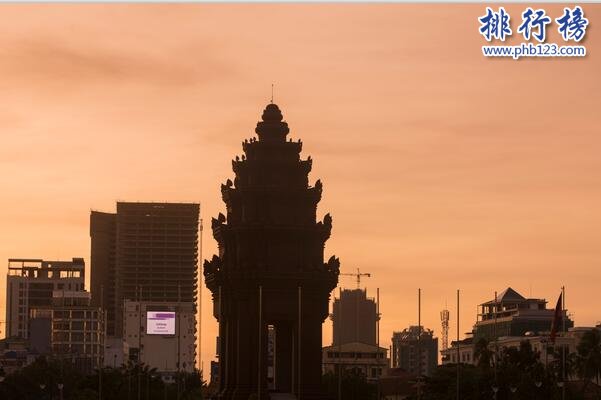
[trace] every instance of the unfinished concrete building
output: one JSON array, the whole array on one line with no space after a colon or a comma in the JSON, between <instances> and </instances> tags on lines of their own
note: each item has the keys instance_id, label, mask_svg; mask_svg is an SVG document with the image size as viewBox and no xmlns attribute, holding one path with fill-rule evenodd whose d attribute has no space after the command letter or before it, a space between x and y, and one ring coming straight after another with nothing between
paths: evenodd
<instances>
[{"instance_id":1,"label":"unfinished concrete building","mask_svg":"<svg viewBox=\"0 0 601 400\"><path fill-rule=\"evenodd\" d=\"M29 338L29 315L32 308L52 305L53 291L84 291L85 273L85 263L83 258L74 258L70 261L48 261L41 259L28 259L10 258L8 262L8 268L6 288L6 337L14 337Z\"/></svg>"}]
</instances>

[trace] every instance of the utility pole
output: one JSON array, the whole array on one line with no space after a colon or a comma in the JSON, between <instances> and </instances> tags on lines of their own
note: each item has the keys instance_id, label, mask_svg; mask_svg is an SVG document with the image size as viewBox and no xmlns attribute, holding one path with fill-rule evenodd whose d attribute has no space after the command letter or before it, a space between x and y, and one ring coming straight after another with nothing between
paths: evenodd
<instances>
[{"instance_id":1,"label":"utility pole","mask_svg":"<svg viewBox=\"0 0 601 400\"><path fill-rule=\"evenodd\" d=\"M421 400L421 394L422 372L421 347L421 330L422 332L421 323L421 288L418 288L418 335L417 340L418 356L417 364L418 362L417 391L417 400Z\"/></svg>"},{"instance_id":2,"label":"utility pole","mask_svg":"<svg viewBox=\"0 0 601 400\"><path fill-rule=\"evenodd\" d=\"M339 288L339 306L338 313L339 311L338 320L338 400L342 400L342 364L341 360L342 348L342 322L341 324L342 318L342 290L343 289Z\"/></svg>"},{"instance_id":3,"label":"utility pole","mask_svg":"<svg viewBox=\"0 0 601 400\"><path fill-rule=\"evenodd\" d=\"M380 318L380 291L377 287L376 302L376 330L377 334L376 338L377 342L377 349L376 353L377 357L377 371L376 369L378 379L377 390L377 399L380 400L380 382L381 376L380 369L381 371L380 364L380 322L379 324Z\"/></svg>"},{"instance_id":4,"label":"utility pole","mask_svg":"<svg viewBox=\"0 0 601 400\"><path fill-rule=\"evenodd\" d=\"M139 318L138 323L139 321L138 332L138 355L137 360L138 368L137 375L137 399L140 400L141 398L141 345L142 323L142 284L138 288L138 313Z\"/></svg>"},{"instance_id":5,"label":"utility pole","mask_svg":"<svg viewBox=\"0 0 601 400\"><path fill-rule=\"evenodd\" d=\"M566 342L562 346L563 359L562 364L563 364L562 369L563 374L562 396L562 400L565 400L566 392ZM565 286L562 286L562 325L563 337L566 338L566 323L567 313L565 307Z\"/></svg>"},{"instance_id":6,"label":"utility pole","mask_svg":"<svg viewBox=\"0 0 601 400\"><path fill-rule=\"evenodd\" d=\"M460 291L461 290L457 289L457 325L456 329L457 351L457 366L456 364L457 369L456 394L456 400L460 400L460 346L459 342L460 326Z\"/></svg>"},{"instance_id":7,"label":"utility pole","mask_svg":"<svg viewBox=\"0 0 601 400\"><path fill-rule=\"evenodd\" d=\"M204 375L201 350L202 348L202 300L203 284L202 279L203 275L199 267L200 264L197 264L198 276L198 293L199 291L198 300L198 337L197 350L198 354L197 361L198 368L201 373L201 378L203 374ZM203 221L201 217L199 231L200 229L199 248L199 259L202 260L203 254Z\"/></svg>"},{"instance_id":8,"label":"utility pole","mask_svg":"<svg viewBox=\"0 0 601 400\"><path fill-rule=\"evenodd\" d=\"M102 354L100 354L98 358L99 362L98 368L99 380L99 400L102 400L102 379L103 365L104 341L104 336L102 339L103 346L102 347ZM104 326L104 289L104 285L101 285L101 306L99 314L97 323L100 323L100 318L102 318L103 327L102 328L103 336L105 331ZM61 399L62 397L62 389L61 391ZM60 382L63 383L65 382Z\"/></svg>"}]
</instances>

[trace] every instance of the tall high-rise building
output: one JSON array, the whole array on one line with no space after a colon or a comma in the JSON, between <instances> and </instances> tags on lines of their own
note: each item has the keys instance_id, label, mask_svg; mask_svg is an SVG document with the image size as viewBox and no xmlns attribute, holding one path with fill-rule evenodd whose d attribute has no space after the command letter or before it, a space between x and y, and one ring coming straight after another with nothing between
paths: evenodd
<instances>
[{"instance_id":1,"label":"tall high-rise building","mask_svg":"<svg viewBox=\"0 0 601 400\"><path fill-rule=\"evenodd\" d=\"M107 335L121 337L123 333L123 309L125 300L140 301L190 303L196 311L197 291L198 239L199 221L199 203L142 203L118 202L116 214L92 211L90 219L91 251L91 274L92 304L104 307L107 311Z\"/></svg>"},{"instance_id":2,"label":"tall high-rise building","mask_svg":"<svg viewBox=\"0 0 601 400\"><path fill-rule=\"evenodd\" d=\"M392 368L401 368L410 373L415 375L428 376L435 370L438 360L438 338L434 337L432 330L426 329L422 326L411 326L401 332L393 332L392 341Z\"/></svg>"},{"instance_id":3,"label":"tall high-rise building","mask_svg":"<svg viewBox=\"0 0 601 400\"><path fill-rule=\"evenodd\" d=\"M334 298L332 318L333 322L333 345L352 343L361 343L373 345L377 345L376 332L378 318L376 303L373 298L368 298L366 290L357 289L351 290L342 290L340 298Z\"/></svg>"},{"instance_id":4,"label":"tall high-rise building","mask_svg":"<svg viewBox=\"0 0 601 400\"><path fill-rule=\"evenodd\" d=\"M14 337L29 338L29 322L30 310L35 307L52 305L53 291L84 291L85 273L85 263L83 258L74 258L70 261L47 261L40 259L8 259L8 269L6 287L6 337Z\"/></svg>"},{"instance_id":5,"label":"tall high-rise building","mask_svg":"<svg viewBox=\"0 0 601 400\"><path fill-rule=\"evenodd\" d=\"M91 211L90 220L91 250L91 271L90 289L92 296L92 305L105 308L107 318L106 325L107 336L115 336L116 285L116 279L115 272L116 264L115 260L116 254L116 214L95 211Z\"/></svg>"}]
</instances>

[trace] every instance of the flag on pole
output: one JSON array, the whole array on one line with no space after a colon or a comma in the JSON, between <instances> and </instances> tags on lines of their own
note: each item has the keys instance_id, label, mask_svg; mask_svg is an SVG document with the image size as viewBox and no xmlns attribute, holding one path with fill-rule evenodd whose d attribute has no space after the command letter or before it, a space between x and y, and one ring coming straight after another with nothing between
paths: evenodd
<instances>
[{"instance_id":1,"label":"flag on pole","mask_svg":"<svg viewBox=\"0 0 601 400\"><path fill-rule=\"evenodd\" d=\"M552 322L550 337L550 341L553 345L555 343L555 339L557 334L558 327L559 327L563 316L562 315L562 297L563 293L561 293L559 297L555 308L554 315Z\"/></svg>"}]
</instances>

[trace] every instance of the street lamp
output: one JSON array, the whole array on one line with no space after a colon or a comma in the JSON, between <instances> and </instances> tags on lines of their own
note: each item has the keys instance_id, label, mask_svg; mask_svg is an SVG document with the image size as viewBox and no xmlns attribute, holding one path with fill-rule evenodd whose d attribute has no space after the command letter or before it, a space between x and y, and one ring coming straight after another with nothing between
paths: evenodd
<instances>
[{"instance_id":1,"label":"street lamp","mask_svg":"<svg viewBox=\"0 0 601 400\"><path fill-rule=\"evenodd\" d=\"M59 391L59 399L62 400L63 400L63 389L64 385L63 383L59 383L57 384Z\"/></svg>"},{"instance_id":2,"label":"street lamp","mask_svg":"<svg viewBox=\"0 0 601 400\"><path fill-rule=\"evenodd\" d=\"M499 390L499 388L495 383L492 387L493 395L494 399L496 400L497 398L497 394Z\"/></svg>"}]
</instances>

